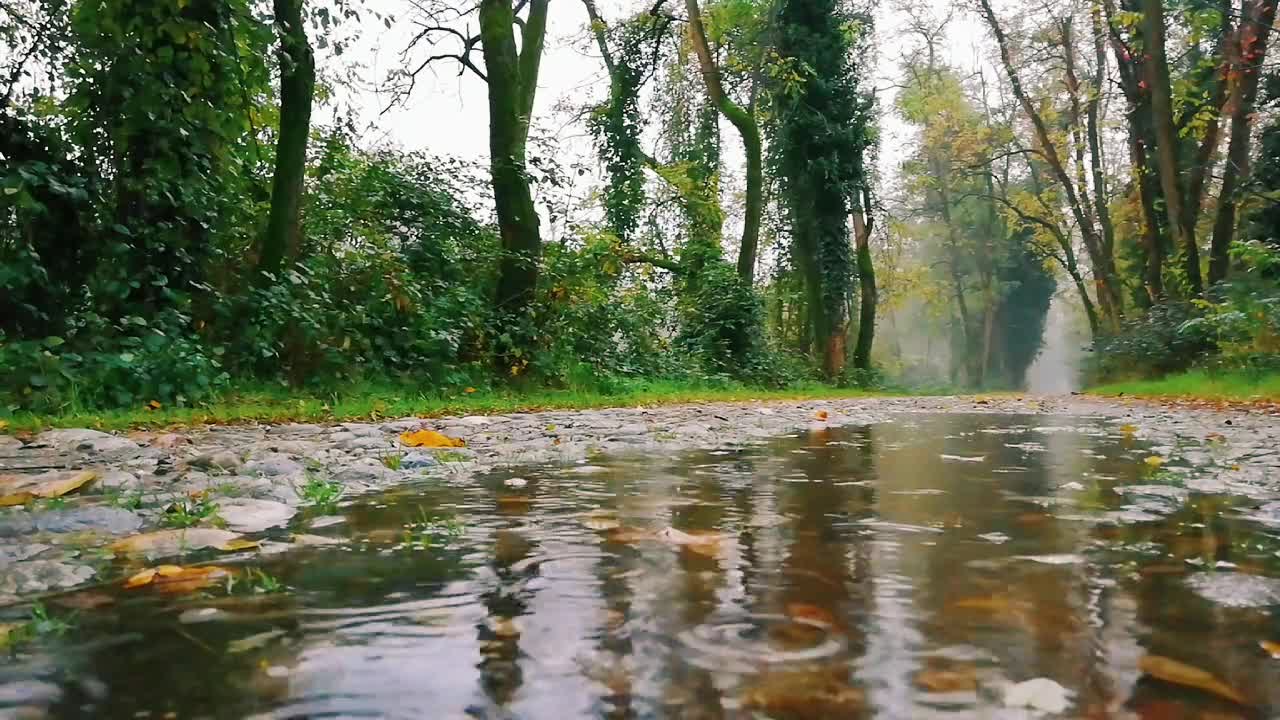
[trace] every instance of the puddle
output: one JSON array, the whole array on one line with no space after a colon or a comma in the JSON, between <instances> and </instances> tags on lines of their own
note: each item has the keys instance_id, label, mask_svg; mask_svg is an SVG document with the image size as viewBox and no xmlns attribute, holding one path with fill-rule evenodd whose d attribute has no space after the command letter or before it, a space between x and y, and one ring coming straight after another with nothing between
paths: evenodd
<instances>
[{"instance_id":1,"label":"puddle","mask_svg":"<svg viewBox=\"0 0 1280 720\"><path fill-rule=\"evenodd\" d=\"M302 538L293 549L248 557L285 587L285 592L229 596L216 588L176 595L96 588L101 604L75 612L75 630L11 650L0 668L0 717L32 717L483 718L1266 718L1280 712L1280 662L1259 644L1280 642L1280 528L1259 499L1223 493L1218 468L1169 461L1177 472L1145 462L1153 450L1095 418L941 414L867 427L819 428L743 448L594 458L588 467L523 467L475 478L442 478L353 501L332 518L303 512L290 525Z\"/></svg>"}]
</instances>

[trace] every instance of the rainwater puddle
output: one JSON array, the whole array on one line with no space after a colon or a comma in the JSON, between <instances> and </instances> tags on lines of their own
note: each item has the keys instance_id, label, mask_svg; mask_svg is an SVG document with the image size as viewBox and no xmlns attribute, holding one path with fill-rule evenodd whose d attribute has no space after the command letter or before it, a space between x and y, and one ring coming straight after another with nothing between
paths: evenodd
<instances>
[{"instance_id":1,"label":"rainwater puddle","mask_svg":"<svg viewBox=\"0 0 1280 720\"><path fill-rule=\"evenodd\" d=\"M344 505L339 521L300 514L291 531L307 534L307 546L252 559L287 587L283 593L229 597L216 591L171 596L106 589L116 601L77 613L75 630L15 651L0 666L0 716L63 718L682 718L1266 718L1280 712L1280 664L1259 643L1280 641L1280 527L1251 518L1259 500L1186 489L1192 479L1209 488L1221 467L1155 468L1149 450L1102 420L990 415L919 415L904 424L813 430L748 447L594 459L590 471L530 466L479 478L439 478Z\"/></svg>"}]
</instances>

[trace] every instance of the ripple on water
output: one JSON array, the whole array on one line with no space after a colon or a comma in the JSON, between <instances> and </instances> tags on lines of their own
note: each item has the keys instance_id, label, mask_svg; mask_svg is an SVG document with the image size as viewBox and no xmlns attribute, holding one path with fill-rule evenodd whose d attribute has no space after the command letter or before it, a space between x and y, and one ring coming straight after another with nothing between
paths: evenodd
<instances>
[{"instance_id":1,"label":"ripple on water","mask_svg":"<svg viewBox=\"0 0 1280 720\"><path fill-rule=\"evenodd\" d=\"M1192 574L1185 579L1185 583L1198 595L1216 605L1232 608L1256 608L1280 605L1280 579L1235 572L1205 572Z\"/></svg>"},{"instance_id":2,"label":"ripple on water","mask_svg":"<svg viewBox=\"0 0 1280 720\"><path fill-rule=\"evenodd\" d=\"M706 670L745 673L755 672L765 667L795 663L810 663L835 658L847 649L847 639L830 624L805 618L771 614L753 614L738 619L700 624L679 634L678 639L691 653L684 658L690 664Z\"/></svg>"}]
</instances>

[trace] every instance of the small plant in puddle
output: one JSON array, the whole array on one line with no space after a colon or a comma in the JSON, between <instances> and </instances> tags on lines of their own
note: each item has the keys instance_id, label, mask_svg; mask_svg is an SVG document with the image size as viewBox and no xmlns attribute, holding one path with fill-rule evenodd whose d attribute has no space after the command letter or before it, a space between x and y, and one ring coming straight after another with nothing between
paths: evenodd
<instances>
[{"instance_id":1,"label":"small plant in puddle","mask_svg":"<svg viewBox=\"0 0 1280 720\"><path fill-rule=\"evenodd\" d=\"M341 483L323 478L316 474L308 473L306 481L297 491L305 504L319 508L326 512L333 512L337 508L337 503L343 492L343 487Z\"/></svg>"},{"instance_id":2,"label":"small plant in puddle","mask_svg":"<svg viewBox=\"0 0 1280 720\"><path fill-rule=\"evenodd\" d=\"M165 513L161 518L161 525L176 529L193 527L207 521L217 525L221 520L217 515L218 505L202 493L202 494L175 502L165 509Z\"/></svg>"},{"instance_id":3,"label":"small plant in puddle","mask_svg":"<svg viewBox=\"0 0 1280 720\"><path fill-rule=\"evenodd\" d=\"M285 592L286 587L278 578L258 568L248 568L241 576L229 575L227 579L226 589L228 594L233 594L237 592L253 594L276 594Z\"/></svg>"},{"instance_id":4,"label":"small plant in puddle","mask_svg":"<svg viewBox=\"0 0 1280 720\"><path fill-rule=\"evenodd\" d=\"M61 636L73 630L75 626L73 616L59 617L51 615L46 607L41 603L37 602L32 606L29 619L25 622L8 627L8 631L0 634L0 647L6 647L14 648L42 637Z\"/></svg>"},{"instance_id":5,"label":"small plant in puddle","mask_svg":"<svg viewBox=\"0 0 1280 720\"><path fill-rule=\"evenodd\" d=\"M420 507L418 513L418 519L414 522L407 524L403 535L404 544L422 549L435 545L446 544L446 541L460 537L465 531L465 526L455 517L434 517L424 509Z\"/></svg>"},{"instance_id":6,"label":"small plant in puddle","mask_svg":"<svg viewBox=\"0 0 1280 720\"><path fill-rule=\"evenodd\" d=\"M381 462L384 467L394 471L398 471L402 468L403 460L403 454L396 452L386 454L381 457Z\"/></svg>"}]
</instances>

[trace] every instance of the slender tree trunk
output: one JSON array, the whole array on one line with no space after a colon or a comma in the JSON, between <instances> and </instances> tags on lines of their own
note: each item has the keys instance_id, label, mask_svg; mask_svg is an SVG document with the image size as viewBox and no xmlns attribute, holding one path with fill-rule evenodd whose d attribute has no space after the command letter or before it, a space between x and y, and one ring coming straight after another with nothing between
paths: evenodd
<instances>
[{"instance_id":1,"label":"slender tree trunk","mask_svg":"<svg viewBox=\"0 0 1280 720\"><path fill-rule=\"evenodd\" d=\"M518 51L514 34L515 14L511 0L480 0L480 32L487 79L490 120L489 136L491 172L496 212L503 252L500 262L496 301L500 311L508 317L510 323L521 323L533 299L537 284L541 251L540 221L534 204L528 176L526 151L530 116L535 95L549 0L531 0L529 15L522 28L523 48ZM509 333L519 328L507 327Z\"/></svg>"},{"instance_id":2,"label":"slender tree trunk","mask_svg":"<svg viewBox=\"0 0 1280 720\"><path fill-rule=\"evenodd\" d=\"M1230 112L1230 137L1210 249L1209 280L1211 285L1226 280L1229 269L1229 248L1235 231L1238 189L1247 180L1250 170L1250 126L1256 100L1261 72L1266 55L1268 38L1277 10L1277 0L1257 0L1247 4L1246 16L1239 29L1237 42L1233 50L1232 68L1229 76L1230 88L1227 106Z\"/></svg>"},{"instance_id":3,"label":"slender tree trunk","mask_svg":"<svg viewBox=\"0 0 1280 720\"><path fill-rule=\"evenodd\" d=\"M878 297L874 267L870 246L870 237L873 225L871 210L870 193L864 188L861 194L861 201L854 207L853 219L860 298L858 334L853 357L854 367L859 370L866 371L871 370L871 356L874 339Z\"/></svg>"},{"instance_id":4,"label":"slender tree trunk","mask_svg":"<svg viewBox=\"0 0 1280 720\"><path fill-rule=\"evenodd\" d=\"M748 286L753 285L763 205L763 166L761 133L753 113L734 102L724 90L719 71L709 45L697 0L686 0L686 10L689 17L689 32L692 44L699 60L700 70L708 95L719 111L738 131L744 144L746 167L746 191L743 232L741 237L737 267L739 276Z\"/></svg>"},{"instance_id":5,"label":"slender tree trunk","mask_svg":"<svg viewBox=\"0 0 1280 720\"><path fill-rule=\"evenodd\" d=\"M1101 237L1084 204L1041 115L1022 85L1011 56L1007 38L992 9L989 0L979 0L980 8L989 28L997 41L1002 65L1016 99L1033 126L1037 140L1047 163L1063 190L1068 207L1078 226L1096 276L1100 303L1110 326L1117 328L1122 310L1122 300L1113 257L1107 254Z\"/></svg>"},{"instance_id":6,"label":"slender tree trunk","mask_svg":"<svg viewBox=\"0 0 1280 720\"><path fill-rule=\"evenodd\" d=\"M306 35L302 14L303 0L274 0L273 4L279 37L278 53L281 71L280 117L269 219L259 255L258 268L264 273L273 274L279 271L286 255L300 247L300 217L315 79L314 57Z\"/></svg>"},{"instance_id":7,"label":"slender tree trunk","mask_svg":"<svg viewBox=\"0 0 1280 720\"><path fill-rule=\"evenodd\" d=\"M1183 205L1185 196L1178 161L1179 138L1173 119L1172 96L1168 65L1165 49L1164 0L1142 0L1142 20L1144 48L1150 59L1145 62L1146 82L1151 95L1151 104L1156 143L1156 159L1170 231L1175 247L1180 247L1183 253L1184 271L1191 294L1199 296L1204 292L1194 221L1189 224Z\"/></svg>"}]
</instances>

